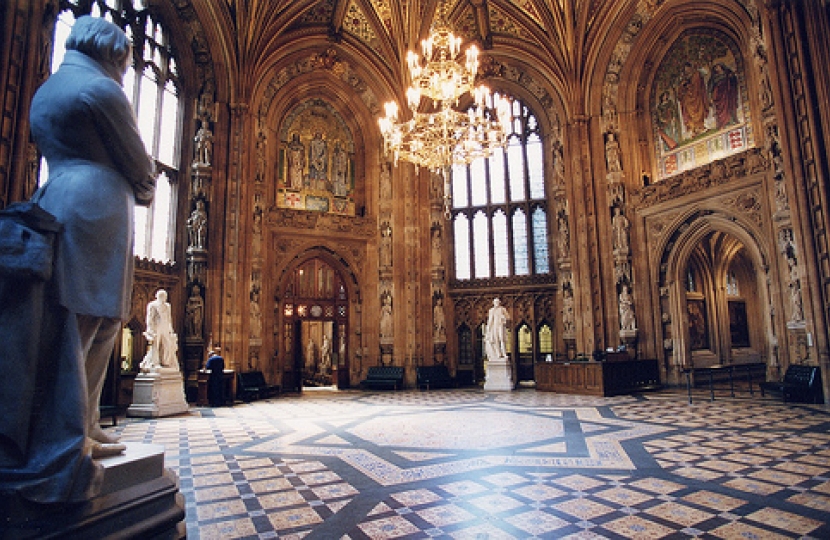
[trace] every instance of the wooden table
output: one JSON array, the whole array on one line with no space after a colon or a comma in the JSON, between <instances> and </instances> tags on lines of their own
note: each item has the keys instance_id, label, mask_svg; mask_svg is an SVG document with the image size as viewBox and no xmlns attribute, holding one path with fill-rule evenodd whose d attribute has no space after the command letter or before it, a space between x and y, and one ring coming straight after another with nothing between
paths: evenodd
<instances>
[{"instance_id":1,"label":"wooden table","mask_svg":"<svg viewBox=\"0 0 830 540\"><path fill-rule=\"evenodd\" d=\"M634 360L592 361L552 362L540 362L535 365L536 389L542 391L550 391L569 394L578 394L600 396L611 396L656 389L660 387L658 360Z\"/></svg>"},{"instance_id":2,"label":"wooden table","mask_svg":"<svg viewBox=\"0 0 830 540\"><path fill-rule=\"evenodd\" d=\"M208 391L208 380L210 372L203 370L199 370L197 378L198 389L197 398L197 406L209 406ZM234 370L225 369L223 373L223 379L225 386L225 390L224 394L226 399L226 403L233 404L235 395L236 378Z\"/></svg>"}]
</instances>

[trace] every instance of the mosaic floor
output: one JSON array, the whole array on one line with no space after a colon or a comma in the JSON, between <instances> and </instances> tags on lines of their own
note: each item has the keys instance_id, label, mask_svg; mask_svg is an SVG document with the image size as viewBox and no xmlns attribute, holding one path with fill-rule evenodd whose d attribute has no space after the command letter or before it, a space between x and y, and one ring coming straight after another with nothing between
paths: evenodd
<instances>
[{"instance_id":1,"label":"mosaic floor","mask_svg":"<svg viewBox=\"0 0 830 540\"><path fill-rule=\"evenodd\" d=\"M526 389L504 394L472 390L381 392L309 392L223 408L193 408L188 415L157 419L125 419L109 431L119 433L123 440L166 445L166 466L177 472L187 504L187 531L189 539L369 539L654 538L829 539L830 531L830 412L822 407L785 405L771 398L696 400L691 405L682 391L609 398L558 395Z\"/></svg>"}]
</instances>

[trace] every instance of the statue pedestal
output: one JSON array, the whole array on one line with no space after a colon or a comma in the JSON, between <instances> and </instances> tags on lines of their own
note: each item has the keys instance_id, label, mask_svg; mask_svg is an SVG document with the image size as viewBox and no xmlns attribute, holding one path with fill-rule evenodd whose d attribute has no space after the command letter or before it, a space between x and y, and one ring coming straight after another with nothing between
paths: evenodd
<instances>
[{"instance_id":1,"label":"statue pedestal","mask_svg":"<svg viewBox=\"0 0 830 540\"><path fill-rule=\"evenodd\" d=\"M506 356L495 359L488 360L485 379L484 391L510 391L514 390L514 386L512 378L512 371L509 357Z\"/></svg>"},{"instance_id":2,"label":"statue pedestal","mask_svg":"<svg viewBox=\"0 0 830 540\"><path fill-rule=\"evenodd\" d=\"M127 410L127 415L133 417L160 417L186 413L189 409L184 392L183 380L180 370L173 368L159 368L153 371L140 373L136 377L133 390L133 403Z\"/></svg>"},{"instance_id":3,"label":"statue pedestal","mask_svg":"<svg viewBox=\"0 0 830 540\"><path fill-rule=\"evenodd\" d=\"M0 518L12 538L26 539L49 538L135 538L181 539L186 536L184 498L178 488L178 479L174 472L164 468L164 447L160 445L136 443L128 443L124 454L97 460L105 470L100 494L87 501L74 504L41 506L16 500L8 500L6 511L0 511Z\"/></svg>"}]
</instances>

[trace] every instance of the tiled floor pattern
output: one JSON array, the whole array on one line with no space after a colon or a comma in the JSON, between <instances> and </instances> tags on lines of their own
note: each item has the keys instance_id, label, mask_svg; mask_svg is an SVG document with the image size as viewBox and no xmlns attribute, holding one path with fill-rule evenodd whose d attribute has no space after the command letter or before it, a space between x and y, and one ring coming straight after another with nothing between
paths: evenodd
<instances>
[{"instance_id":1,"label":"tiled floor pattern","mask_svg":"<svg viewBox=\"0 0 830 540\"><path fill-rule=\"evenodd\" d=\"M476 389L421 392L310 392L225 408L193 408L189 415L157 419L128 419L112 429L125 440L166 445L166 465L177 472L186 501L188 539L278 538L357 539L661 538L830 539L830 414L822 407L785 405L770 399L697 399L690 406L683 391L608 398L563 395L523 390L507 393L486 393Z\"/></svg>"}]
</instances>

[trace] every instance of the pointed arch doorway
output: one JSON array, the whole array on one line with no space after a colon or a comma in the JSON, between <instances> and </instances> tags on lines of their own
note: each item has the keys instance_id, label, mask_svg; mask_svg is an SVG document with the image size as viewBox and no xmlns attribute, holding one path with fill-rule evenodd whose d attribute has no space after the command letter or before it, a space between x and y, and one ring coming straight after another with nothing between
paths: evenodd
<instances>
[{"instance_id":1,"label":"pointed arch doorway","mask_svg":"<svg viewBox=\"0 0 830 540\"><path fill-rule=\"evenodd\" d=\"M304 388L347 388L349 384L349 369L348 316L349 296L342 272L328 257L310 256L290 269L285 276L281 285L282 295L283 334L282 338L285 355L283 382L286 389L300 391Z\"/></svg>"},{"instance_id":2,"label":"pointed arch doorway","mask_svg":"<svg viewBox=\"0 0 830 540\"><path fill-rule=\"evenodd\" d=\"M689 227L681 227L672 249L665 251L663 261L667 270L660 283L661 289L668 292L668 304L664 303L662 319L668 327L666 334L672 337L676 366L696 368L725 364L770 364L772 345L770 341L772 335L769 293L765 285L766 260L761 249L743 229L716 216L690 221Z\"/></svg>"}]
</instances>

